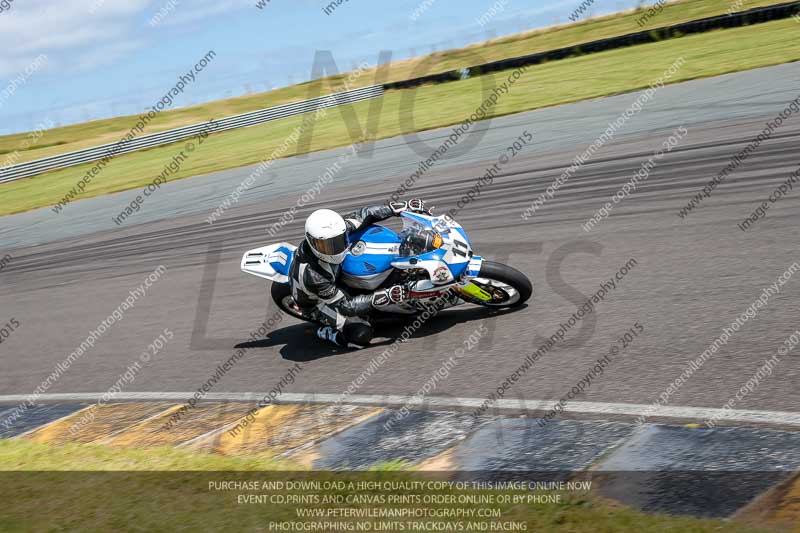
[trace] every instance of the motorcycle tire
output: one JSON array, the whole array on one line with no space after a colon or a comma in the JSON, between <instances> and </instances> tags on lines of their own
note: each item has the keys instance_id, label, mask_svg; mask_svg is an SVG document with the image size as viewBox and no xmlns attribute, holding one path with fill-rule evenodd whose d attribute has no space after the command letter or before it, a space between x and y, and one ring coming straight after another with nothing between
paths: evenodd
<instances>
[{"instance_id":1,"label":"motorcycle tire","mask_svg":"<svg viewBox=\"0 0 800 533\"><path fill-rule=\"evenodd\" d=\"M488 261L484 261L479 272L476 282L480 283L480 280L492 280L508 286L512 288L518 293L518 297L509 303L492 303L475 301L471 302L489 307L507 307L511 308L520 306L530 298L533 292L533 287L531 282L525 274L509 266L499 263Z\"/></svg>"}]
</instances>

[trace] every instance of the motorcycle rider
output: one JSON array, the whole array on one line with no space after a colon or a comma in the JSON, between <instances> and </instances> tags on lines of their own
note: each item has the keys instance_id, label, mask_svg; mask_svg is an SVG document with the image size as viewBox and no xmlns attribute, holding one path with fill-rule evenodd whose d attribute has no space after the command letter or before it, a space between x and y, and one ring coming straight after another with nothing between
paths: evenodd
<instances>
[{"instance_id":1,"label":"motorcycle rider","mask_svg":"<svg viewBox=\"0 0 800 533\"><path fill-rule=\"evenodd\" d=\"M418 213L427 213L424 201L415 198L408 201L390 202L384 205L368 206L342 216L332 210L322 209L313 212L307 219L305 225L305 238L296 251L289 275L293 298L304 315L323 324L317 331L317 337L341 347L363 348L369 344L373 336L373 329L367 318L370 310L404 302L408 299L408 287L397 285L365 295L351 295L339 285L340 271L347 250L349 233L407 211Z\"/></svg>"}]
</instances>

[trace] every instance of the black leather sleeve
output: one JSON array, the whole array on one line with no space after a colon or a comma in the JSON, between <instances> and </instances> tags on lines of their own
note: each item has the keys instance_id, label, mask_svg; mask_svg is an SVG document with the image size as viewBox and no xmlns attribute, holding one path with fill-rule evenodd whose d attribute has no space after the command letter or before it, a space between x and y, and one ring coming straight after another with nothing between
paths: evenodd
<instances>
[{"instance_id":1,"label":"black leather sleeve","mask_svg":"<svg viewBox=\"0 0 800 533\"><path fill-rule=\"evenodd\" d=\"M335 280L331 279L311 268L305 270L304 283L306 288L329 306L345 316L364 316L370 312L372 305L372 295L364 295L350 296L337 287Z\"/></svg>"},{"instance_id":2,"label":"black leather sleeve","mask_svg":"<svg viewBox=\"0 0 800 533\"><path fill-rule=\"evenodd\" d=\"M370 311L372 307L372 295L360 295L351 297L345 296L330 305L341 314L348 317L363 316L367 315Z\"/></svg>"},{"instance_id":3,"label":"black leather sleeve","mask_svg":"<svg viewBox=\"0 0 800 533\"><path fill-rule=\"evenodd\" d=\"M394 211L387 205L377 205L375 206L368 206L342 216L348 225L348 231L355 231L364 227L384 220L394 216Z\"/></svg>"}]
</instances>

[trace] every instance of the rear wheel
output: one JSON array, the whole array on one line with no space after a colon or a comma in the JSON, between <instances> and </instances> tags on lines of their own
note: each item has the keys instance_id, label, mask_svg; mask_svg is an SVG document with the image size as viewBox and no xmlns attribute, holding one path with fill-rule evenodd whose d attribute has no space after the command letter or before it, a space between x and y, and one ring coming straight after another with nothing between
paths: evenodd
<instances>
[{"instance_id":1,"label":"rear wheel","mask_svg":"<svg viewBox=\"0 0 800 533\"><path fill-rule=\"evenodd\" d=\"M288 284L276 283L271 283L271 296L276 305L284 312L295 318L309 322L316 323L315 321L305 316L295 302L292 295L291 288Z\"/></svg>"},{"instance_id":2,"label":"rear wheel","mask_svg":"<svg viewBox=\"0 0 800 533\"><path fill-rule=\"evenodd\" d=\"M532 284L526 275L511 267L499 263L484 261L481 267L478 277L471 280L469 284L461 290L461 298L474 304L490 307L516 307L523 304L531 297L533 290Z\"/></svg>"}]
</instances>

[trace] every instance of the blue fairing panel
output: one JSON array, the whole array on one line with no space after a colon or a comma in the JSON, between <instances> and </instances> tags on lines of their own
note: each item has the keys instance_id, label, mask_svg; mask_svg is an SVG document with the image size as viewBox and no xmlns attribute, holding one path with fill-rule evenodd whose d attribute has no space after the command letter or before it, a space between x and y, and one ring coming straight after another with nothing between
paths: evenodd
<instances>
[{"instance_id":1,"label":"blue fairing panel","mask_svg":"<svg viewBox=\"0 0 800 533\"><path fill-rule=\"evenodd\" d=\"M393 231L381 225L372 225L354 232L348 235L348 239L351 245L361 239L367 243L392 244L400 244L401 241L398 235Z\"/></svg>"},{"instance_id":2,"label":"blue fairing panel","mask_svg":"<svg viewBox=\"0 0 800 533\"><path fill-rule=\"evenodd\" d=\"M282 261L280 260L274 260L269 263L272 268L277 272L283 275L288 276L294 256L295 251L285 247L280 247L275 250L275 253L281 252L286 255L287 259Z\"/></svg>"},{"instance_id":3,"label":"blue fairing panel","mask_svg":"<svg viewBox=\"0 0 800 533\"><path fill-rule=\"evenodd\" d=\"M391 267L392 260L394 259L394 255L382 254L364 254L357 257L348 255L345 260L342 267L344 272L356 276L369 276L383 272Z\"/></svg>"},{"instance_id":4,"label":"blue fairing panel","mask_svg":"<svg viewBox=\"0 0 800 533\"><path fill-rule=\"evenodd\" d=\"M455 264L449 264L448 266L454 278L458 278L464 273L467 268L469 264L467 261L463 263Z\"/></svg>"},{"instance_id":5,"label":"blue fairing panel","mask_svg":"<svg viewBox=\"0 0 800 533\"><path fill-rule=\"evenodd\" d=\"M401 241L399 237L394 231L379 225L374 225L354 232L348 236L351 245L362 240L366 245L361 255L355 256L348 252L342 266L343 272L356 276L372 276L390 269L392 261L397 257Z\"/></svg>"}]
</instances>

